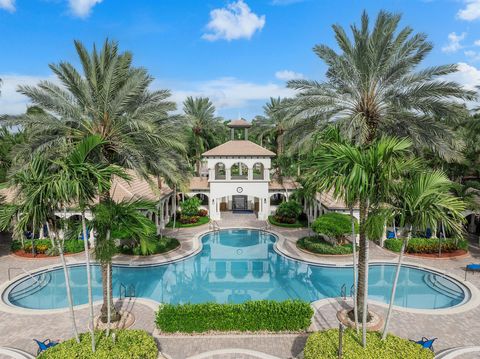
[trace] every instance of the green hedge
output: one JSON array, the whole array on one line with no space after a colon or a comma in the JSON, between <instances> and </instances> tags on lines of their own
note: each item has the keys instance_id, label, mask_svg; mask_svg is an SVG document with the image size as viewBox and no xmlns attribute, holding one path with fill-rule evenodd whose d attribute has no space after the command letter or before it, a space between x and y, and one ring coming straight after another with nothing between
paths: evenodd
<instances>
[{"instance_id":1,"label":"green hedge","mask_svg":"<svg viewBox=\"0 0 480 359\"><path fill-rule=\"evenodd\" d=\"M349 215L334 212L330 212L324 214L316 219L312 224L312 228L316 233L325 235L330 237L334 237L338 240L347 235L351 235L352 229L352 217ZM358 224L356 218L354 218L354 225L355 233L358 233Z\"/></svg>"},{"instance_id":2,"label":"green hedge","mask_svg":"<svg viewBox=\"0 0 480 359\"><path fill-rule=\"evenodd\" d=\"M181 222L177 220L175 223L175 228L184 228L193 227L206 224L209 223L210 219L208 216L203 217L199 216L198 221L195 223L189 223L185 224L179 223ZM166 227L171 228L173 227L173 221L170 221L167 225Z\"/></svg>"},{"instance_id":3,"label":"green hedge","mask_svg":"<svg viewBox=\"0 0 480 359\"><path fill-rule=\"evenodd\" d=\"M355 330L350 329L346 329L344 333L343 342L343 358L348 359L415 359L434 359L434 353L428 349L421 348L421 346L410 341L393 335L388 335L385 341L381 341L381 334L377 332L367 332L367 347L364 349L361 344L361 338L357 336ZM330 329L325 331L314 333L308 337L304 351L304 359L329 359L338 357L337 351L338 351L339 336L338 329Z\"/></svg>"},{"instance_id":4,"label":"green hedge","mask_svg":"<svg viewBox=\"0 0 480 359\"><path fill-rule=\"evenodd\" d=\"M162 332L184 332L188 333L214 331L270 331L274 332L289 331L305 331L310 325L313 311L309 303L296 300L289 300L281 302L266 300L250 301L240 304L221 304L213 303L173 305L169 304L161 305L156 316L156 325Z\"/></svg>"},{"instance_id":5,"label":"green hedge","mask_svg":"<svg viewBox=\"0 0 480 359\"><path fill-rule=\"evenodd\" d=\"M115 343L114 345L111 336L107 338L104 331L96 331L95 335L96 341L96 351L92 354L91 347L91 340L90 333L84 333L80 335L80 344L73 339L68 340L57 345L49 349L40 355L39 358L44 359L63 359L67 358L98 359L108 359L112 358L119 359L156 359L158 355L158 349L155 341L153 337L145 331L141 330L119 330L111 332L116 334Z\"/></svg>"},{"instance_id":6,"label":"green hedge","mask_svg":"<svg viewBox=\"0 0 480 359\"><path fill-rule=\"evenodd\" d=\"M152 254L159 254L167 252L176 248L180 246L180 242L176 238L163 236L161 239L158 235L156 243L155 244L155 248ZM117 248L119 252L123 254L134 255L142 255L140 246L132 247L128 245L124 245Z\"/></svg>"},{"instance_id":7,"label":"green hedge","mask_svg":"<svg viewBox=\"0 0 480 359\"><path fill-rule=\"evenodd\" d=\"M298 220L297 220L293 223L286 223L278 222L275 218L275 216L269 216L268 218L270 223L276 226L288 228L297 228L306 227L306 224L301 222Z\"/></svg>"},{"instance_id":8,"label":"green hedge","mask_svg":"<svg viewBox=\"0 0 480 359\"><path fill-rule=\"evenodd\" d=\"M410 238L407 248L407 253L427 254L431 254L438 253L439 249L439 238L434 239L418 238ZM441 242L442 249L441 247L442 252L451 252L460 249L464 250L468 250L468 242L463 239L457 239L457 240L449 238L445 239L442 238ZM384 244L386 248L392 251L396 252L400 252L401 250L403 239L387 239Z\"/></svg>"},{"instance_id":9,"label":"green hedge","mask_svg":"<svg viewBox=\"0 0 480 359\"><path fill-rule=\"evenodd\" d=\"M297 241L297 246L300 248L310 252L318 254L334 255L338 255L353 254L353 244L349 243L342 245L337 245L335 246L318 236L312 237L303 237Z\"/></svg>"}]
</instances>

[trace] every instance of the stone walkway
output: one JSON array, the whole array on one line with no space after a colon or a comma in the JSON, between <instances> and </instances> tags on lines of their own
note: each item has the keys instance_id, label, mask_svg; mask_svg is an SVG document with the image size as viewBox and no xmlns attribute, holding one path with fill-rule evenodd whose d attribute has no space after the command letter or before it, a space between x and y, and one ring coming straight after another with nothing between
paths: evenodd
<instances>
[{"instance_id":1,"label":"stone walkway","mask_svg":"<svg viewBox=\"0 0 480 359\"><path fill-rule=\"evenodd\" d=\"M230 348L241 348L253 350L282 358L296 357L301 351L306 339L306 335L254 335L218 336L156 336L159 347L169 358L180 359L212 350ZM391 327L393 333L406 338L437 337L436 351L452 347L480 344L480 305L468 311L452 315L436 315L412 313L394 310ZM68 312L52 314L20 314L0 311L0 346L16 347L32 353L37 352L32 338L68 339L73 336ZM209 225L191 228L167 230L164 234L178 237L182 245L179 251L153 257L148 259L119 256L114 260L118 263L141 264L167 262L198 251L198 241L194 240L198 235L208 231ZM9 255L9 242L7 236L0 234L0 285L8 281L8 268L23 268L30 271L50 265L60 265L59 259L54 258L31 260ZM472 257L448 260L441 260L406 258L409 263L433 267L443 272L463 278L465 265L472 262L480 262L480 247L471 246ZM303 253L296 248L295 241L300 237L308 234L308 230L273 227L272 230L282 238L279 248L293 257L301 256L308 261L325 263L332 259ZM153 333L154 329L154 306L135 300L131 301L118 301L117 306L131 309L136 319L133 328L141 328ZM346 305L340 300L321 301L322 305L316 312L314 323L318 329L337 327L336 311ZM227 214L218 224L221 228L236 227L264 228L266 223L248 215L237 215ZM396 255L372 244L371 249L371 260L391 261L396 259ZM75 310L79 331L86 331L88 310L84 308ZM480 275L469 274L468 281L480 289ZM69 263L83 262L83 253L67 257ZM371 308L380 314L387 312L385 307L371 304ZM352 259L348 257L335 258L335 263L348 264ZM250 358L250 356L239 356L231 354L230 358ZM12 276L21 274L20 270L13 269ZM99 305L94 309L99 312ZM228 356L214 356L224 358Z\"/></svg>"}]
</instances>

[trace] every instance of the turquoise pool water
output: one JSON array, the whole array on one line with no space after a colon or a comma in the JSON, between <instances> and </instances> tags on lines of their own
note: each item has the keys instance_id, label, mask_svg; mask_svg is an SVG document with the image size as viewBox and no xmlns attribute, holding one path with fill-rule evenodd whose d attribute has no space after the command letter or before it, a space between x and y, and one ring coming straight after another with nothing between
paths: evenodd
<instances>
[{"instance_id":1,"label":"turquoise pool water","mask_svg":"<svg viewBox=\"0 0 480 359\"><path fill-rule=\"evenodd\" d=\"M352 283L352 267L317 266L289 259L274 251L275 236L263 231L239 229L206 234L202 239L203 247L201 252L194 256L171 264L143 267L113 266L113 294L119 297L122 283L130 293L134 288L136 297L146 298L165 303L198 303L212 301L220 303L267 299L275 300L298 299L309 301L340 296L343 284L349 296ZM451 307L460 304L465 298L465 293L460 284L436 273L414 267L404 266L401 270L395 304L402 307L431 309ZM35 309L50 309L67 307L67 302L64 277L62 268L35 274L35 280L31 278L23 279L9 287L5 293L10 303L16 306ZM369 293L371 299L388 303L395 269L392 264L374 264L369 269ZM69 267L74 302L77 306L87 303L86 272L84 265ZM96 301L102 297L101 274L98 266L93 266L93 294Z\"/></svg>"}]
</instances>

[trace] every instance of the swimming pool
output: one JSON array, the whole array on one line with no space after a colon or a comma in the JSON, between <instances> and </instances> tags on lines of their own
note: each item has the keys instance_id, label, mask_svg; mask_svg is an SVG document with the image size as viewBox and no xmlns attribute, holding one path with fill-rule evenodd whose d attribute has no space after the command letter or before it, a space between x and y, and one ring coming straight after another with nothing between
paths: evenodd
<instances>
[{"instance_id":1,"label":"swimming pool","mask_svg":"<svg viewBox=\"0 0 480 359\"><path fill-rule=\"evenodd\" d=\"M290 259L277 253L273 247L277 237L271 233L255 230L234 229L208 233L202 237L202 250L194 256L169 264L139 267L123 266L113 266L113 293L117 298L121 292L134 293L138 297L166 303L198 303L211 301L221 303L231 302L238 303L250 300L269 299L273 300L300 299L311 302L319 299L339 297L343 287L349 296L352 284L352 267L320 266ZM466 299L467 293L463 286L455 280L435 272L411 266L402 266L396 294L395 305L402 307L422 309L436 309L457 306ZM61 267L36 273L33 278L26 277L10 285L4 293L4 297L11 305L32 309L54 309L67 307L67 302L64 277ZM395 264L371 264L369 271L369 299L388 303L395 270ZM69 266L72 292L75 305L87 304L86 270L84 265ZM102 300L101 274L99 266L92 267L93 300Z\"/></svg>"}]
</instances>

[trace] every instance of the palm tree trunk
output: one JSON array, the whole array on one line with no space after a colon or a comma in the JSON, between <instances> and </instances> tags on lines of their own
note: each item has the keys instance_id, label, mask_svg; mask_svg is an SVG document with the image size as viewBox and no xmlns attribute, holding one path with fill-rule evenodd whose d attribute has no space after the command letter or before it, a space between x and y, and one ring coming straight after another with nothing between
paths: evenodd
<instances>
[{"instance_id":1,"label":"palm tree trunk","mask_svg":"<svg viewBox=\"0 0 480 359\"><path fill-rule=\"evenodd\" d=\"M89 308L89 318L90 324L91 342L92 352L95 352L95 345L94 322L94 313L92 292L91 273L90 259L88 241L86 225L85 216L85 211L82 211L82 226L83 236L85 255L86 264L87 282L88 300Z\"/></svg>"},{"instance_id":2,"label":"palm tree trunk","mask_svg":"<svg viewBox=\"0 0 480 359\"><path fill-rule=\"evenodd\" d=\"M75 314L73 306L73 302L70 285L69 279L69 275L64 256L63 250L63 246L59 243L58 244L59 252L62 265L64 273L65 281L67 296L69 307L70 315L72 322L72 326L73 332L75 339L78 344L80 341L77 327L76 325Z\"/></svg>"},{"instance_id":3,"label":"palm tree trunk","mask_svg":"<svg viewBox=\"0 0 480 359\"><path fill-rule=\"evenodd\" d=\"M382 340L385 340L388 333L388 329L391 317L396 291L398 280L401 268L403 261L405 251L408 244L408 240L410 239L412 228L411 224L408 231L407 238L403 242L396 269L396 271L392 288L390 301L388 310L385 322L382 336Z\"/></svg>"},{"instance_id":4,"label":"palm tree trunk","mask_svg":"<svg viewBox=\"0 0 480 359\"><path fill-rule=\"evenodd\" d=\"M112 272L111 263L107 262L101 264L102 272L103 294L103 302L101 310L101 321L104 323L114 322L119 320L120 316L113 304L112 284L111 277ZM110 239L110 229L107 232L107 243Z\"/></svg>"},{"instance_id":5,"label":"palm tree trunk","mask_svg":"<svg viewBox=\"0 0 480 359\"><path fill-rule=\"evenodd\" d=\"M365 348L366 344L366 332L368 317L368 243L365 227L367 211L367 204L364 202L360 202L360 220L359 227L360 245L358 269L358 277L357 306L359 313L358 312L359 317L362 317L362 343Z\"/></svg>"},{"instance_id":6,"label":"palm tree trunk","mask_svg":"<svg viewBox=\"0 0 480 359\"><path fill-rule=\"evenodd\" d=\"M359 330L358 325L358 316L357 301L355 297L355 296L357 292L357 265L356 244L355 223L353 213L353 208L350 208L352 236L353 252L353 277L354 299L353 303L354 307L354 317L355 327L357 331L357 335Z\"/></svg>"}]
</instances>

